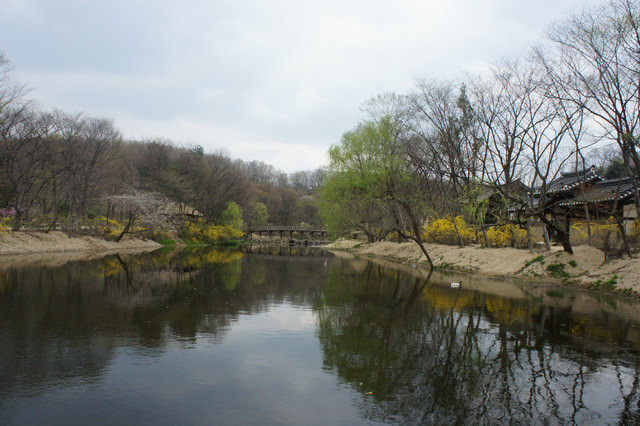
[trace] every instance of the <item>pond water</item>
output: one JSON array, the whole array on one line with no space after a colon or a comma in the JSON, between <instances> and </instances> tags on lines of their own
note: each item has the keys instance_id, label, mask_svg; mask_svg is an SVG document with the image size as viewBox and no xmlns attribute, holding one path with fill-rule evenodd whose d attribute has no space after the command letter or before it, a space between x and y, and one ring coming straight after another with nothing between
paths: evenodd
<instances>
[{"instance_id":1,"label":"pond water","mask_svg":"<svg viewBox=\"0 0 640 426\"><path fill-rule=\"evenodd\" d=\"M402 424L637 424L640 420L640 304L621 298L559 288L470 277L442 276L411 268L407 270L310 248L266 247L240 251L192 250L177 254L162 251L140 256L115 255L92 261L24 266L0 260L0 391L0 424L245 424L249 425ZM462 280L461 286L453 289L449 282Z\"/></svg>"}]
</instances>

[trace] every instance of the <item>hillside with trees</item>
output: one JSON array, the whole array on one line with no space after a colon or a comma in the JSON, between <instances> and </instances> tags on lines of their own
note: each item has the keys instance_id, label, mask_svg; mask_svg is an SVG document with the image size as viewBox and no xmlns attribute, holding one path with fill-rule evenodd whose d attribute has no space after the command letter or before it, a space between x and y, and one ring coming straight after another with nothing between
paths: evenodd
<instances>
[{"instance_id":1,"label":"hillside with trees","mask_svg":"<svg viewBox=\"0 0 640 426\"><path fill-rule=\"evenodd\" d=\"M316 189L323 183L322 169L286 174L263 162L232 159L221 153L206 153L201 146L182 147L165 140L134 141L124 139L112 120L58 111L40 111L27 96L28 91L13 79L11 62L0 55L0 203L3 228L48 230L57 228L72 233L93 229L119 240L125 233L142 232L151 237L157 231L175 230L191 238L198 232L214 232L210 225L228 226L241 233L244 224L319 224L315 203ZM193 228L199 222L199 230Z\"/></svg>"}]
</instances>

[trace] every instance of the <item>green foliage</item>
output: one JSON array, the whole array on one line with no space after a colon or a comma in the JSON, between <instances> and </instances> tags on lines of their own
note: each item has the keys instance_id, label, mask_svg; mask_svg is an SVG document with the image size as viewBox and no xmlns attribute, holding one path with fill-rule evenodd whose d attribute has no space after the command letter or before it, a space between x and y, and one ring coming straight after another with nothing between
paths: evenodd
<instances>
[{"instance_id":1,"label":"green foliage","mask_svg":"<svg viewBox=\"0 0 640 426\"><path fill-rule=\"evenodd\" d=\"M540 255L526 262L524 268L526 268L535 263L541 262L539 263L544 263L544 255Z\"/></svg>"},{"instance_id":2,"label":"green foliage","mask_svg":"<svg viewBox=\"0 0 640 426\"><path fill-rule=\"evenodd\" d=\"M344 134L340 144L332 146L329 151L330 163L323 187L320 193L319 206L319 213L332 231L342 233L358 228L364 231L372 240L385 235L393 228L393 213L390 206L393 198L398 196L401 189L411 182L402 157L399 153L399 147L393 133L393 124L387 117L377 123L371 122L361 123L357 128ZM418 195L416 191L410 191L413 198Z\"/></svg>"},{"instance_id":3,"label":"green foliage","mask_svg":"<svg viewBox=\"0 0 640 426\"><path fill-rule=\"evenodd\" d=\"M618 277L615 273L611 278L605 281L601 279L600 279L593 283L589 285L590 290L591 289L596 289L613 290L617 284Z\"/></svg>"},{"instance_id":4,"label":"green foliage","mask_svg":"<svg viewBox=\"0 0 640 426\"><path fill-rule=\"evenodd\" d=\"M236 202L232 201L227 204L226 209L221 213L220 218L220 223L221 225L230 227L237 230L243 230L243 213L241 208Z\"/></svg>"},{"instance_id":5,"label":"green foliage","mask_svg":"<svg viewBox=\"0 0 640 426\"><path fill-rule=\"evenodd\" d=\"M610 161L606 166L599 168L598 172L602 175L607 179L614 179L622 177L628 174L625 170L624 162L621 157L617 157Z\"/></svg>"},{"instance_id":6,"label":"green foliage","mask_svg":"<svg viewBox=\"0 0 640 426\"><path fill-rule=\"evenodd\" d=\"M253 202L249 207L249 220L251 225L263 225L267 223L269 218L269 214L268 209L266 204L262 202Z\"/></svg>"},{"instance_id":7,"label":"green foliage","mask_svg":"<svg viewBox=\"0 0 640 426\"><path fill-rule=\"evenodd\" d=\"M490 199L487 195L485 190L479 181L474 181L464 187L461 201L465 209L474 222L474 223L479 225L484 223L490 204Z\"/></svg>"},{"instance_id":8,"label":"green foliage","mask_svg":"<svg viewBox=\"0 0 640 426\"><path fill-rule=\"evenodd\" d=\"M637 295L637 292L630 288L626 288L622 290L621 289L622 294L623 294L630 297Z\"/></svg>"},{"instance_id":9,"label":"green foliage","mask_svg":"<svg viewBox=\"0 0 640 426\"><path fill-rule=\"evenodd\" d=\"M617 285L617 281L618 277L617 274L614 274L611 278L603 283L603 287L606 289L613 289Z\"/></svg>"},{"instance_id":10,"label":"green foliage","mask_svg":"<svg viewBox=\"0 0 640 426\"><path fill-rule=\"evenodd\" d=\"M552 277L565 279L570 277L570 275L565 269L565 264L559 263L552 263L548 265L547 265L546 269L550 274Z\"/></svg>"}]
</instances>

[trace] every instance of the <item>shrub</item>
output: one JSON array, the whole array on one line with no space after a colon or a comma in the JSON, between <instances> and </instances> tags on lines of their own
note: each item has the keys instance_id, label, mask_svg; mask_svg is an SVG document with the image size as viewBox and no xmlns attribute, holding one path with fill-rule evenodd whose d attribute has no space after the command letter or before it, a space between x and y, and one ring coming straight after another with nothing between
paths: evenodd
<instances>
[{"instance_id":1,"label":"shrub","mask_svg":"<svg viewBox=\"0 0 640 426\"><path fill-rule=\"evenodd\" d=\"M10 233L12 228L11 224L7 219L3 218L4 219L0 219L0 234Z\"/></svg>"},{"instance_id":2,"label":"shrub","mask_svg":"<svg viewBox=\"0 0 640 426\"><path fill-rule=\"evenodd\" d=\"M565 265L561 263L552 263L547 266L546 269L550 274L552 277L559 278L567 278L570 276L568 272L564 269Z\"/></svg>"},{"instance_id":3,"label":"shrub","mask_svg":"<svg viewBox=\"0 0 640 426\"><path fill-rule=\"evenodd\" d=\"M453 219L449 216L442 218L438 218L429 222L424 231L425 240L428 241L443 244L448 244L455 245L459 244L459 239L456 231L456 227L464 243L470 243L476 240L476 233L474 227L466 222L460 215Z\"/></svg>"},{"instance_id":4,"label":"shrub","mask_svg":"<svg viewBox=\"0 0 640 426\"><path fill-rule=\"evenodd\" d=\"M490 243L494 247L517 247L519 248L527 246L527 234L526 230L518 226L511 224L507 224L503 225L491 227L487 231L487 237Z\"/></svg>"},{"instance_id":5,"label":"shrub","mask_svg":"<svg viewBox=\"0 0 640 426\"><path fill-rule=\"evenodd\" d=\"M526 262L524 268L526 268L533 264L538 262L543 263L544 263L544 255L540 255Z\"/></svg>"},{"instance_id":6,"label":"shrub","mask_svg":"<svg viewBox=\"0 0 640 426\"><path fill-rule=\"evenodd\" d=\"M243 230L227 225L216 225L211 223L207 223L201 218L194 222L187 221L179 233L180 237L189 242L212 244L228 244L232 243L243 236Z\"/></svg>"},{"instance_id":7,"label":"shrub","mask_svg":"<svg viewBox=\"0 0 640 426\"><path fill-rule=\"evenodd\" d=\"M622 248L623 244L622 236L619 228L614 218L611 217L605 220L600 220L588 222L573 222L571 229L571 235L572 243L577 245L582 244L588 244L589 229L590 228L593 245L598 248L604 251L608 251ZM637 243L640 235L640 224L636 219L628 231L627 236L630 243Z\"/></svg>"}]
</instances>

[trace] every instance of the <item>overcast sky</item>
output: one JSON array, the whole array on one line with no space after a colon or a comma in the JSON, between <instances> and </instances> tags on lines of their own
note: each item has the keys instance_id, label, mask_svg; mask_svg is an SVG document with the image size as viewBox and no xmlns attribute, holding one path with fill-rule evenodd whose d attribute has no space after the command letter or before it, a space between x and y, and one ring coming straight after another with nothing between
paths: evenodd
<instances>
[{"instance_id":1,"label":"overcast sky","mask_svg":"<svg viewBox=\"0 0 640 426\"><path fill-rule=\"evenodd\" d=\"M370 97L387 92L407 93L417 78L455 78L463 72L481 72L501 57L523 55L532 44L542 39L545 30L586 5L604 3L597 0L330 0L315 1L273 0L100 0L0 0L0 49L15 66L15 78L28 86L43 109L58 108L66 112L112 118L125 138L170 140L179 145L202 145L206 152L222 151L233 158L262 161L286 172L312 169L325 165L327 148L365 117L359 108Z\"/></svg>"}]
</instances>

